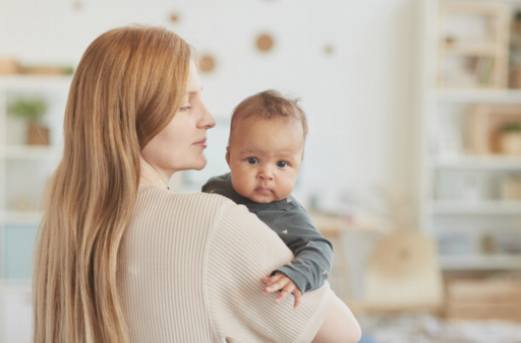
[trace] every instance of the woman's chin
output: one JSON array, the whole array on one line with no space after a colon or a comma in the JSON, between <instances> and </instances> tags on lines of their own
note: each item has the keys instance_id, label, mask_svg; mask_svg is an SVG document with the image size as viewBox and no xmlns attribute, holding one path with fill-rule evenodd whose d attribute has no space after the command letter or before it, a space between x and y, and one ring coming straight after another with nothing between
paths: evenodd
<instances>
[{"instance_id":1,"label":"woman's chin","mask_svg":"<svg viewBox=\"0 0 521 343\"><path fill-rule=\"evenodd\" d=\"M200 170L205 169L203 168L207 165L207 161L204 157L195 163L193 169L196 170Z\"/></svg>"}]
</instances>

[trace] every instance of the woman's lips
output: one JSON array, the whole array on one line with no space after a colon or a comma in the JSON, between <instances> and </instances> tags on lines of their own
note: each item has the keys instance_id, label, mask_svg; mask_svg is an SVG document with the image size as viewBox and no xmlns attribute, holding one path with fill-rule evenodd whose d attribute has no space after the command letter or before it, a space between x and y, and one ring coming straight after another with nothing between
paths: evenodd
<instances>
[{"instance_id":1,"label":"woman's lips","mask_svg":"<svg viewBox=\"0 0 521 343\"><path fill-rule=\"evenodd\" d=\"M207 142L206 138L204 139L203 139L194 143L194 145L200 146L204 148L208 147L207 146Z\"/></svg>"}]
</instances>

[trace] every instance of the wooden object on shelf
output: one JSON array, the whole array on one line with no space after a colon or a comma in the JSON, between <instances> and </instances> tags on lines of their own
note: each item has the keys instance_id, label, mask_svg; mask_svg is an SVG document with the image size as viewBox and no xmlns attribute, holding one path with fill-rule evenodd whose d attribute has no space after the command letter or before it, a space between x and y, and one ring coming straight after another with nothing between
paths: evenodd
<instances>
[{"instance_id":1,"label":"wooden object on shelf","mask_svg":"<svg viewBox=\"0 0 521 343\"><path fill-rule=\"evenodd\" d=\"M510 176L504 176L500 181L500 195L501 199L506 200L521 200L521 176L517 175L512 175Z\"/></svg>"},{"instance_id":2,"label":"wooden object on shelf","mask_svg":"<svg viewBox=\"0 0 521 343\"><path fill-rule=\"evenodd\" d=\"M521 87L521 67L516 67L509 70L509 87L515 89L520 89Z\"/></svg>"},{"instance_id":3,"label":"wooden object on shelf","mask_svg":"<svg viewBox=\"0 0 521 343\"><path fill-rule=\"evenodd\" d=\"M466 115L465 138L466 152L470 154L488 154L501 153L500 142L500 136L499 129L507 123L521 123L521 105L502 105L492 104L488 105L483 104L474 106Z\"/></svg>"},{"instance_id":4,"label":"wooden object on shelf","mask_svg":"<svg viewBox=\"0 0 521 343\"><path fill-rule=\"evenodd\" d=\"M441 1L441 28L452 19L470 17L480 18L486 23L483 27L488 28L488 34L478 39L458 36L450 33L440 32L439 53L440 57L439 80L440 86L447 87L507 88L508 82L508 69L510 26L510 11L506 4L499 2L492 3L488 2L464 1ZM451 79L458 69L461 71L459 79ZM459 68L449 69L457 65L454 61L459 61Z\"/></svg>"},{"instance_id":5,"label":"wooden object on shelf","mask_svg":"<svg viewBox=\"0 0 521 343\"><path fill-rule=\"evenodd\" d=\"M447 282L446 315L447 319L460 319L464 320L485 319L508 320L521 321L521 279L514 277L506 277L494 277L482 279L472 278L454 279Z\"/></svg>"},{"instance_id":6,"label":"wooden object on shelf","mask_svg":"<svg viewBox=\"0 0 521 343\"><path fill-rule=\"evenodd\" d=\"M33 75L58 76L63 75L69 75L73 73L73 67L64 66L42 65L32 65L30 66L20 66L19 71L20 74Z\"/></svg>"},{"instance_id":7,"label":"wooden object on shelf","mask_svg":"<svg viewBox=\"0 0 521 343\"><path fill-rule=\"evenodd\" d=\"M12 58L0 58L0 75L9 75L18 73L19 69L19 68L18 64L16 60Z\"/></svg>"},{"instance_id":8,"label":"wooden object on shelf","mask_svg":"<svg viewBox=\"0 0 521 343\"><path fill-rule=\"evenodd\" d=\"M521 156L521 132L512 133L504 132L498 135L498 148L500 153L507 155L517 156Z\"/></svg>"},{"instance_id":9,"label":"wooden object on shelf","mask_svg":"<svg viewBox=\"0 0 521 343\"><path fill-rule=\"evenodd\" d=\"M394 231L377 243L372 254L369 258L365 277L366 295L364 300L367 306L372 306L394 308L435 308L441 305L443 293L441 273L436 255L435 242L417 230L408 230L403 229Z\"/></svg>"},{"instance_id":10,"label":"wooden object on shelf","mask_svg":"<svg viewBox=\"0 0 521 343\"><path fill-rule=\"evenodd\" d=\"M27 122L27 135L26 137L28 145L49 145L49 128L35 122Z\"/></svg>"},{"instance_id":11,"label":"wooden object on shelf","mask_svg":"<svg viewBox=\"0 0 521 343\"><path fill-rule=\"evenodd\" d=\"M466 114L465 137L465 142L467 153L474 154L490 154L491 152L489 137L489 128L488 107L484 106L476 106L472 111Z\"/></svg>"}]
</instances>

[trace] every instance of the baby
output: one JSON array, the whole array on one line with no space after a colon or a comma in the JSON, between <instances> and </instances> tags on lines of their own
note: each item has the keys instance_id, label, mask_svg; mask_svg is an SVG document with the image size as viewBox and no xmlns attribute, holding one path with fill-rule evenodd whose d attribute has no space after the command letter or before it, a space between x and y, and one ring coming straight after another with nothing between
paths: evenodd
<instances>
[{"instance_id":1,"label":"baby","mask_svg":"<svg viewBox=\"0 0 521 343\"><path fill-rule=\"evenodd\" d=\"M211 178L202 188L203 192L217 193L229 198L238 204L244 205L279 235L295 256L291 263L278 268L269 276L263 278L264 292L278 292L277 301L281 301L288 294L294 294L294 308L299 305L303 293L318 288L323 284L331 270L333 252L331 243L322 236L313 225L304 208L291 196L302 161L305 141L308 129L305 114L295 101L287 99L275 91L268 90L246 98L235 109L232 116L230 133L226 156L231 173Z\"/></svg>"}]
</instances>

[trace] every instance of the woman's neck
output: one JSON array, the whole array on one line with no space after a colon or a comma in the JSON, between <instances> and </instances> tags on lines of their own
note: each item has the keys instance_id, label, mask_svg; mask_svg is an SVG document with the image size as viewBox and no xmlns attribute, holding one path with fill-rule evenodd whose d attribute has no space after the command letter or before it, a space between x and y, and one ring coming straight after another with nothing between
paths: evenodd
<instances>
[{"instance_id":1,"label":"woman's neck","mask_svg":"<svg viewBox=\"0 0 521 343\"><path fill-rule=\"evenodd\" d=\"M140 164L141 172L139 186L140 188L149 186L153 186L158 188L163 189L169 190L169 177L164 173L149 163L142 157L140 159Z\"/></svg>"}]
</instances>

